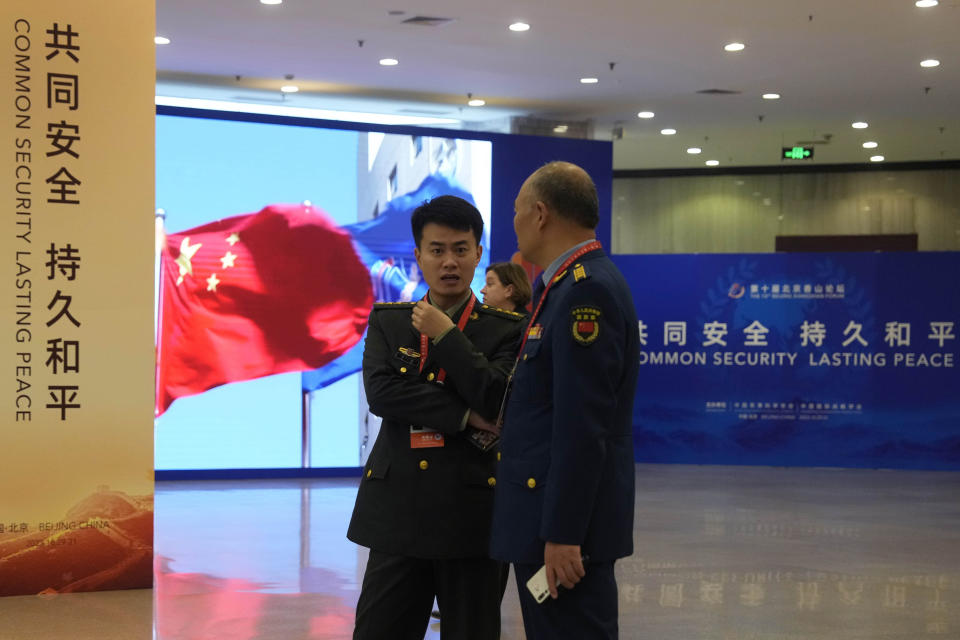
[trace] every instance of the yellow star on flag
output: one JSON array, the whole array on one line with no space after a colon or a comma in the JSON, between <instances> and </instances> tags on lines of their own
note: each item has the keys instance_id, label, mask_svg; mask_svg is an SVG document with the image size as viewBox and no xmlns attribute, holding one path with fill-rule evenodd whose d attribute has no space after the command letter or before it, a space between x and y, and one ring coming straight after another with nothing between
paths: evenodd
<instances>
[{"instance_id":1,"label":"yellow star on flag","mask_svg":"<svg viewBox=\"0 0 960 640\"><path fill-rule=\"evenodd\" d=\"M226 242L232 246L239 242L239 234L235 232L231 234L226 238Z\"/></svg>"},{"instance_id":2,"label":"yellow star on flag","mask_svg":"<svg viewBox=\"0 0 960 640\"><path fill-rule=\"evenodd\" d=\"M182 283L184 275L192 275L192 265L191 260L197 252L202 246L202 242L191 246L189 242L189 237L185 237L180 246L180 253L175 261L179 268L179 276L177 282L178 285Z\"/></svg>"},{"instance_id":3,"label":"yellow star on flag","mask_svg":"<svg viewBox=\"0 0 960 640\"><path fill-rule=\"evenodd\" d=\"M235 262L237 255L233 254L229 250L225 255L220 258L222 265L223 269L230 268L235 266Z\"/></svg>"},{"instance_id":4,"label":"yellow star on flag","mask_svg":"<svg viewBox=\"0 0 960 640\"><path fill-rule=\"evenodd\" d=\"M206 279L207 285L208 283L207 291L211 291L216 292L216 287L220 282L215 273L212 273L210 277Z\"/></svg>"}]
</instances>

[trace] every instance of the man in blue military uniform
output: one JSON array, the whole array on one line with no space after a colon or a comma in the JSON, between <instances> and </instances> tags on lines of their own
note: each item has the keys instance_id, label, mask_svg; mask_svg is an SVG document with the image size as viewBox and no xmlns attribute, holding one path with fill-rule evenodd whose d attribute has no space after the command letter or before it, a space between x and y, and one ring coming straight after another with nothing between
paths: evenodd
<instances>
[{"instance_id":1,"label":"man in blue military uniform","mask_svg":"<svg viewBox=\"0 0 960 640\"><path fill-rule=\"evenodd\" d=\"M382 427L365 468L348 532L350 540L371 549L357 608L355 640L422 640L435 596L443 615L442 639L496 640L499 636L502 564L488 557L488 544L498 452L493 447L485 450L471 443L471 438L497 431L494 425L524 325L525 316L479 304L469 286L481 256L482 217L473 205L455 196L440 196L419 207L411 217L417 261L429 287L428 297L416 303L378 303L371 312L363 359L364 384L371 412L383 417Z\"/></svg>"},{"instance_id":2,"label":"man in blue military uniform","mask_svg":"<svg viewBox=\"0 0 960 640\"><path fill-rule=\"evenodd\" d=\"M570 163L554 162L539 169L525 181L516 200L514 224L522 257L545 269L534 293L534 312L524 338L503 423L502 459L498 471L490 555L514 563L527 640L566 638L617 638L618 597L613 562L633 552L634 470L631 416L639 363L639 338L636 314L627 283L594 238L599 208L595 186L586 171ZM550 597L538 604L525 583L544 565Z\"/></svg>"}]
</instances>

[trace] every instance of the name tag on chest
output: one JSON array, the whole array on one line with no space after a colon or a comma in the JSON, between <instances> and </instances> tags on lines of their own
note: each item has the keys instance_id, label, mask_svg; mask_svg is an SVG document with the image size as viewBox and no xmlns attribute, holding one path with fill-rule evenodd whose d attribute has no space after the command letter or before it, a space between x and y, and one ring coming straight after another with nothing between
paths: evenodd
<instances>
[{"instance_id":1,"label":"name tag on chest","mask_svg":"<svg viewBox=\"0 0 960 640\"><path fill-rule=\"evenodd\" d=\"M427 448L444 447L444 436L441 432L420 426L410 425L410 445L412 449Z\"/></svg>"}]
</instances>

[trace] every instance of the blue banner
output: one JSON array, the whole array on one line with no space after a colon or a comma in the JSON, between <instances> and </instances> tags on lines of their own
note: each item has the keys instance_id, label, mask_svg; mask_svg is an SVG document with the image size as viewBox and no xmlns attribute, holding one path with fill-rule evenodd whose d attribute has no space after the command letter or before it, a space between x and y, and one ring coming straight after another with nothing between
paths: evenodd
<instances>
[{"instance_id":1,"label":"blue banner","mask_svg":"<svg viewBox=\"0 0 960 640\"><path fill-rule=\"evenodd\" d=\"M613 257L629 281L640 321L642 352L634 415L635 457L646 462L939 469L960 470L960 376L958 370L960 307L960 253L926 253L655 255Z\"/></svg>"}]
</instances>

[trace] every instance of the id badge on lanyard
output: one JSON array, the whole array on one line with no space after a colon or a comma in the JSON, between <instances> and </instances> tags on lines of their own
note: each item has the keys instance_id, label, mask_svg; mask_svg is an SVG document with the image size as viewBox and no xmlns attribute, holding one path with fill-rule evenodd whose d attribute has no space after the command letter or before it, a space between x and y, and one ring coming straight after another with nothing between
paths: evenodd
<instances>
[{"instance_id":1,"label":"id badge on lanyard","mask_svg":"<svg viewBox=\"0 0 960 640\"><path fill-rule=\"evenodd\" d=\"M412 449L431 448L444 447L445 445L443 433L429 428L414 425L410 425L410 445Z\"/></svg>"}]
</instances>

